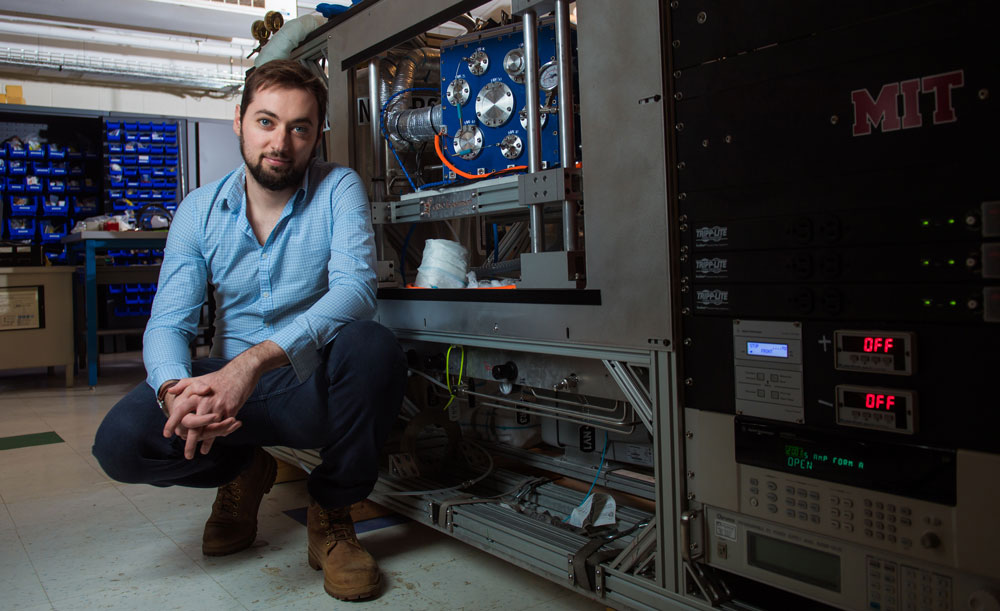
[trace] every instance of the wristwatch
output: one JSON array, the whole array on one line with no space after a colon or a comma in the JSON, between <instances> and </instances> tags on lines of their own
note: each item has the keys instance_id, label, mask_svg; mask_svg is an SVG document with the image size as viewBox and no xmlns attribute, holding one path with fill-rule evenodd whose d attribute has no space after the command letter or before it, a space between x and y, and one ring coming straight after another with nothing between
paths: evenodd
<instances>
[{"instance_id":1,"label":"wristwatch","mask_svg":"<svg viewBox=\"0 0 1000 611\"><path fill-rule=\"evenodd\" d=\"M180 381L176 379L166 381L162 384L156 396L156 400L157 404L165 416L169 419L170 415L165 402L166 391L175 385Z\"/></svg>"}]
</instances>

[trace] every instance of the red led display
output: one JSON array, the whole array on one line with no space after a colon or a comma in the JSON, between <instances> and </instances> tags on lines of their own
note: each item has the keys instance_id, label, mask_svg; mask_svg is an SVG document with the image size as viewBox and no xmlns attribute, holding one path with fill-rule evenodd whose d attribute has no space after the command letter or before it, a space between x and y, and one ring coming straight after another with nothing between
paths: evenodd
<instances>
[{"instance_id":1,"label":"red led display","mask_svg":"<svg viewBox=\"0 0 1000 611\"><path fill-rule=\"evenodd\" d=\"M891 351L895 340L891 337L887 337L867 336L863 338L863 351L868 352L887 353Z\"/></svg>"},{"instance_id":2,"label":"red led display","mask_svg":"<svg viewBox=\"0 0 1000 611\"><path fill-rule=\"evenodd\" d=\"M893 395L873 393L865 393L865 407L869 409L882 409L890 411L896 406L897 397Z\"/></svg>"}]
</instances>

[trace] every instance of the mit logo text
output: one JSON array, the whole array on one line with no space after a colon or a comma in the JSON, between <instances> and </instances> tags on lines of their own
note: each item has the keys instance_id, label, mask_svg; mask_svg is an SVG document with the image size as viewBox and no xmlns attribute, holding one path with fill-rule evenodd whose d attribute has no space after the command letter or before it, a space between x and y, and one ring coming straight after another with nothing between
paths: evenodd
<instances>
[{"instance_id":1,"label":"mit logo text","mask_svg":"<svg viewBox=\"0 0 1000 611\"><path fill-rule=\"evenodd\" d=\"M919 127L923 126L923 116L919 107L921 93L934 93L935 106L932 117L933 124L953 123L957 120L952 98L952 90L964 86L964 70L955 71L883 85L875 100L866 89L853 90L851 94L854 111L853 136L861 136L868 135L881 124L881 131L888 132ZM902 116L900 112L900 97L902 101Z\"/></svg>"}]
</instances>

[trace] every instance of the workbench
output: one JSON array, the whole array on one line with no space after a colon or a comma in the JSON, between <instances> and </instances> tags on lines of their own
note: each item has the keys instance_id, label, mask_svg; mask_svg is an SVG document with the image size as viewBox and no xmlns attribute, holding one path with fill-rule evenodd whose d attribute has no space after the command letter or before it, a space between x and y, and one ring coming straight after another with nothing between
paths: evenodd
<instances>
[{"instance_id":1,"label":"workbench","mask_svg":"<svg viewBox=\"0 0 1000 611\"><path fill-rule=\"evenodd\" d=\"M167 231L84 231L66 236L63 240L68 249L68 256L71 261L75 251L85 253L84 274L84 284L86 331L86 355L88 382L89 386L95 387L97 383L98 335L97 284L148 282L157 282L159 274L159 265L105 266L97 266L96 251L103 249L125 249L164 248L167 236Z\"/></svg>"}]
</instances>

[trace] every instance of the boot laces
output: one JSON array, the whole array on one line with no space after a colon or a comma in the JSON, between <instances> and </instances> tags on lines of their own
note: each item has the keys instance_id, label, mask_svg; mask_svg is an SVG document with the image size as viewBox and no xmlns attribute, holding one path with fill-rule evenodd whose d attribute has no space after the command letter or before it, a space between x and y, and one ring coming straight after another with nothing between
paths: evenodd
<instances>
[{"instance_id":1,"label":"boot laces","mask_svg":"<svg viewBox=\"0 0 1000 611\"><path fill-rule=\"evenodd\" d=\"M335 541L345 541L352 540L356 538L354 527L349 511L339 510L331 510L321 509L319 514L320 524L323 527L327 545L331 544Z\"/></svg>"},{"instance_id":2,"label":"boot laces","mask_svg":"<svg viewBox=\"0 0 1000 611\"><path fill-rule=\"evenodd\" d=\"M227 513L231 513L233 517L238 517L239 513L239 503L242 497L242 493L239 482L235 480L219 488L217 501L221 512Z\"/></svg>"}]
</instances>

